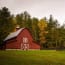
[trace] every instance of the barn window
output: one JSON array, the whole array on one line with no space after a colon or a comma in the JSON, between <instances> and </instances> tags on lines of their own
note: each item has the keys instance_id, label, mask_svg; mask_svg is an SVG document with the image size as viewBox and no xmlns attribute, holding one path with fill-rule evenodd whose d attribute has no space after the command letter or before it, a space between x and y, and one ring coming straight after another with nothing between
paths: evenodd
<instances>
[{"instance_id":1,"label":"barn window","mask_svg":"<svg viewBox=\"0 0 65 65\"><path fill-rule=\"evenodd\" d=\"M28 43L28 38L27 37L23 37L23 43Z\"/></svg>"}]
</instances>

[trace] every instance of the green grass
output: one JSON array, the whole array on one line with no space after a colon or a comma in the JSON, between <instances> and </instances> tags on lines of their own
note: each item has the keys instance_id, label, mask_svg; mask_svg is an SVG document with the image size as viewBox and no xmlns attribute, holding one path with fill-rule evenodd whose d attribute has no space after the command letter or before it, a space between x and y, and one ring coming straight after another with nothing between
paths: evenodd
<instances>
[{"instance_id":1,"label":"green grass","mask_svg":"<svg viewBox=\"0 0 65 65\"><path fill-rule=\"evenodd\" d=\"M14 51L10 50L8 51L0 51L0 65L65 65L65 51L61 51L49 50L43 50L29 51L25 51L17 50L19 51L15 50L17 51L12 50Z\"/></svg>"}]
</instances>

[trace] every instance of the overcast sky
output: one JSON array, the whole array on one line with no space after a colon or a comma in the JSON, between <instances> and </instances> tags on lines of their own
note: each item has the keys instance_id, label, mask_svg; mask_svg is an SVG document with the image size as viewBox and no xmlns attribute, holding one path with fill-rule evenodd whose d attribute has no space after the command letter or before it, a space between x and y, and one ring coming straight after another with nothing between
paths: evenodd
<instances>
[{"instance_id":1,"label":"overcast sky","mask_svg":"<svg viewBox=\"0 0 65 65\"><path fill-rule=\"evenodd\" d=\"M6 6L8 9L9 7L9 9L13 15L14 14L20 13L24 11L30 12L28 13L33 17L42 18L46 16L48 19L49 17L49 15L52 14L54 18L55 18L60 21L59 22L61 25L65 20L65 0L0 0L0 8Z\"/></svg>"}]
</instances>

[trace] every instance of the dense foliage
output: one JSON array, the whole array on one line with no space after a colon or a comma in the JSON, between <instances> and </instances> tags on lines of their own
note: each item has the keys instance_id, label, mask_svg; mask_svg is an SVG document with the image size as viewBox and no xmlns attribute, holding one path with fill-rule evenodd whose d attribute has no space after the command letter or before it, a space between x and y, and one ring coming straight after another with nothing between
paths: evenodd
<instances>
[{"instance_id":1,"label":"dense foliage","mask_svg":"<svg viewBox=\"0 0 65 65\"><path fill-rule=\"evenodd\" d=\"M49 19L48 19L45 17L39 20L38 18L34 17L32 18L30 14L26 11L22 12L24 13L19 14L18 13L15 17L11 15L8 9L9 8L3 7L4 8L0 9L0 47L2 43L3 45L3 41L6 36L13 31L17 24L18 26L19 24L20 28L21 28L25 27L29 29L32 35L34 40L39 43L37 44L40 44L41 48L42 49L46 48L51 49L61 49L65 48L65 25L64 23L61 27L56 19L55 21L52 15L51 14Z\"/></svg>"},{"instance_id":2,"label":"dense foliage","mask_svg":"<svg viewBox=\"0 0 65 65\"><path fill-rule=\"evenodd\" d=\"M15 26L14 22L13 17L10 13L8 9L9 8L3 7L4 8L0 9L0 47L3 43L3 41L6 36L10 33L12 32L15 27Z\"/></svg>"}]
</instances>

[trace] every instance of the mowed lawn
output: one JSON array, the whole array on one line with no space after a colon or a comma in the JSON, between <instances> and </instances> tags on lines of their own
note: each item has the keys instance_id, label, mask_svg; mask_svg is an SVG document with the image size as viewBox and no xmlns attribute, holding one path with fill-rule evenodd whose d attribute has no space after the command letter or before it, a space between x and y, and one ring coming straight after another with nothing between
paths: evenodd
<instances>
[{"instance_id":1,"label":"mowed lawn","mask_svg":"<svg viewBox=\"0 0 65 65\"><path fill-rule=\"evenodd\" d=\"M61 51L51 50L43 50L29 51L25 51L17 50L19 51L15 50L9 50L7 51L0 51L0 65L65 65L65 51Z\"/></svg>"}]
</instances>

